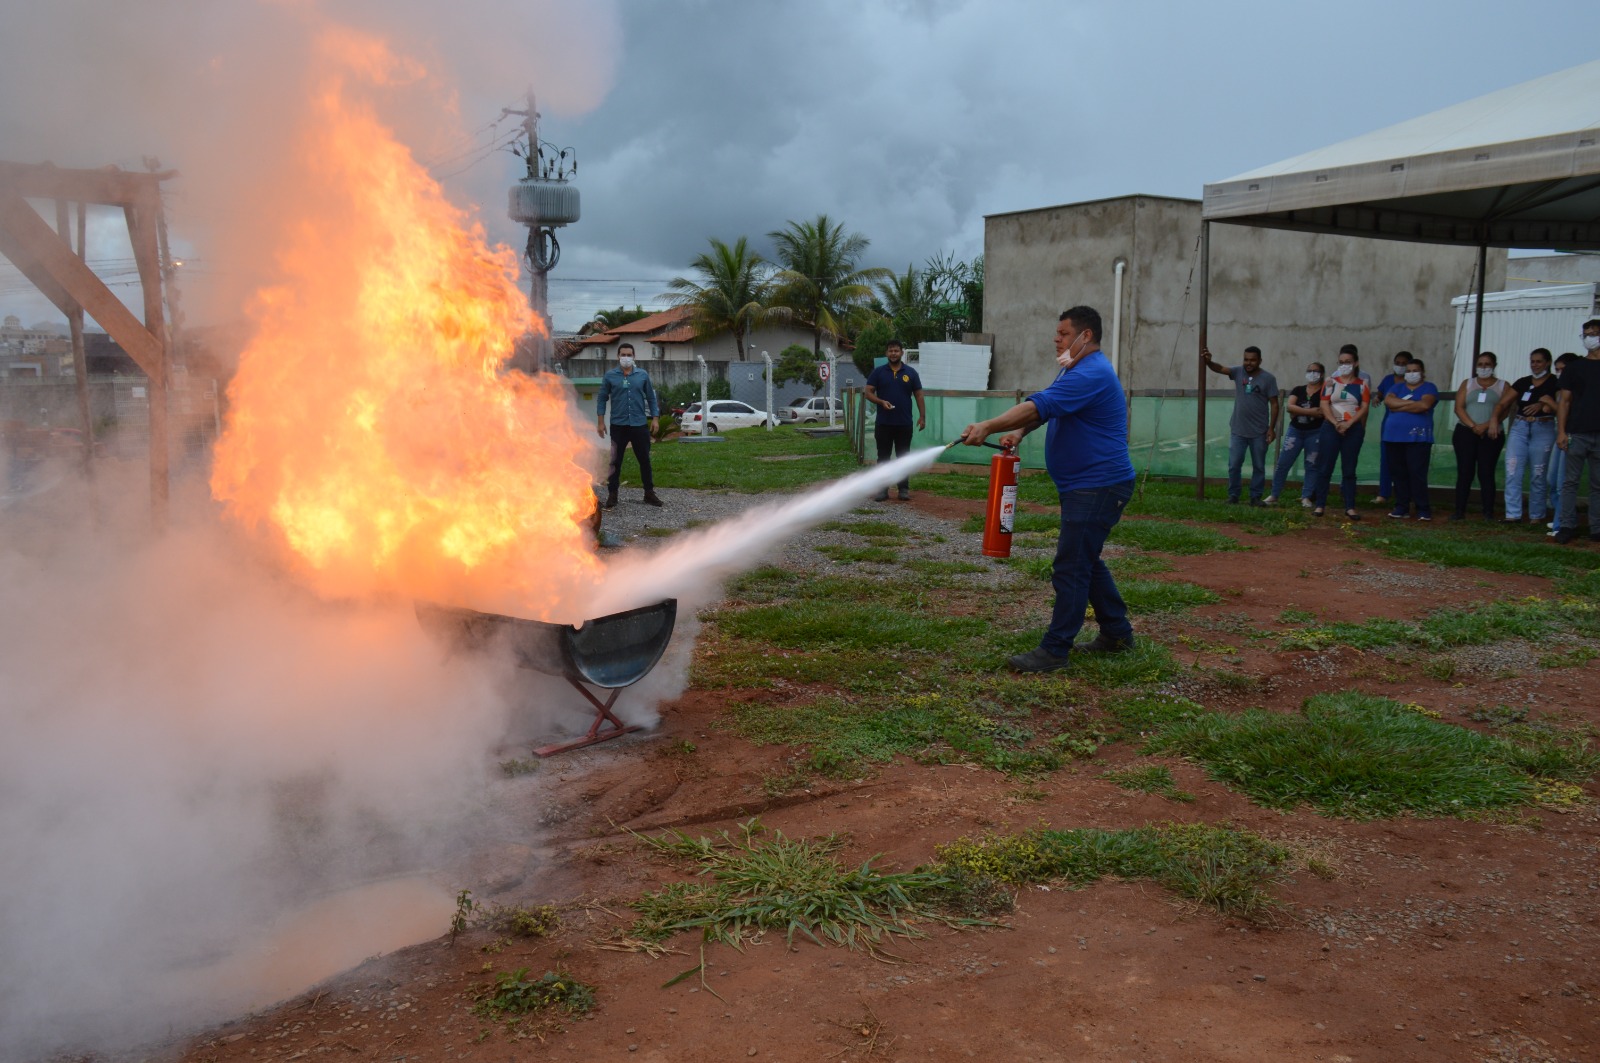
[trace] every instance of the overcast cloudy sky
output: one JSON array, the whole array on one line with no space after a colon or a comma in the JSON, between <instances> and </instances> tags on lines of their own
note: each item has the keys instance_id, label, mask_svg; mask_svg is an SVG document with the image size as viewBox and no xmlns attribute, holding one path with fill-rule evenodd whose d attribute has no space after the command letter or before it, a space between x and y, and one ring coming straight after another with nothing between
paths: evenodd
<instances>
[{"instance_id":1,"label":"overcast cloudy sky","mask_svg":"<svg viewBox=\"0 0 1600 1063\"><path fill-rule=\"evenodd\" d=\"M577 148L584 218L561 234L564 254L550 286L556 328L575 328L599 309L625 303L659 307L664 284L714 237L749 236L765 251L767 231L824 211L871 238L870 263L901 269L945 249L967 259L981 251L984 214L1139 192L1198 197L1204 184L1600 56L1600 5L1590 0L1554 0L1528 9L1479 2L1179 3L1029 0L627 0L619 2L352 0L321 5L330 15L391 34L459 84L461 125L469 129L489 123L531 83L540 95L546 139ZM502 151L437 167L457 201L477 204L493 237L521 247L522 231L504 218L505 190L522 164ZM137 163L137 150L162 151L166 124L150 123L144 149L140 114L128 114L100 155L81 143L81 164ZM17 73L1 74L0 158L32 158L30 137L16 135ZM146 12L146 5L0 0L0 11L100 8L114 23ZM83 62L81 47L52 57L45 41L34 69L59 82ZM0 309L41 317L44 309L0 282ZM167 14L249 7L149 0Z\"/></svg>"}]
</instances>

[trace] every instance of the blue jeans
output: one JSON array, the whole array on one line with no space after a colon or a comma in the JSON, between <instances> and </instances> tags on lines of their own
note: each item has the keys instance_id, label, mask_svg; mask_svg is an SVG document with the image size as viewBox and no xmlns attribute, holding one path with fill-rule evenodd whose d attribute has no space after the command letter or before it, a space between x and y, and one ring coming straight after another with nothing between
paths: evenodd
<instances>
[{"instance_id":1,"label":"blue jeans","mask_svg":"<svg viewBox=\"0 0 1600 1063\"><path fill-rule=\"evenodd\" d=\"M1330 422L1320 429L1317 443L1319 473L1316 490L1313 495L1313 505L1324 509L1330 492L1336 459L1340 467L1343 508L1348 511L1355 507L1357 484L1357 464L1364 439L1365 422L1349 427L1342 435Z\"/></svg>"},{"instance_id":2,"label":"blue jeans","mask_svg":"<svg viewBox=\"0 0 1600 1063\"><path fill-rule=\"evenodd\" d=\"M1553 447L1551 453L1547 476L1547 484L1549 493L1552 530L1559 530L1561 526L1560 521L1561 504L1563 496L1563 486L1565 462L1565 452L1558 447Z\"/></svg>"},{"instance_id":3,"label":"blue jeans","mask_svg":"<svg viewBox=\"0 0 1600 1063\"><path fill-rule=\"evenodd\" d=\"M1126 607L1106 566L1100 556L1107 537L1119 520L1133 493L1135 480L1112 486L1062 492L1060 530L1051 581L1055 594L1051 623L1040 643L1043 649L1058 656L1067 656L1084 623L1086 607L1092 607L1101 634L1112 639L1129 639L1133 635Z\"/></svg>"},{"instance_id":4,"label":"blue jeans","mask_svg":"<svg viewBox=\"0 0 1600 1063\"><path fill-rule=\"evenodd\" d=\"M1285 432L1273 478L1271 494L1274 498L1281 498L1285 479L1302 453L1304 457L1302 497L1310 498L1314 491L1317 468L1318 450L1317 445L1319 429L1302 430L1289 424Z\"/></svg>"},{"instance_id":5,"label":"blue jeans","mask_svg":"<svg viewBox=\"0 0 1600 1063\"><path fill-rule=\"evenodd\" d=\"M1240 498L1241 472L1245 453L1248 448L1251 459L1252 469L1250 497L1253 502L1262 497L1266 479L1266 467L1265 460L1267 443L1265 435L1250 437L1235 434L1230 437L1228 488L1228 499L1235 502Z\"/></svg>"},{"instance_id":6,"label":"blue jeans","mask_svg":"<svg viewBox=\"0 0 1600 1063\"><path fill-rule=\"evenodd\" d=\"M1534 521L1542 520L1546 511L1548 462L1556 434L1556 423L1553 419L1532 422L1517 420L1510 425L1506 443L1504 496L1505 516L1510 519L1520 519L1522 515L1522 485L1524 473L1530 473L1531 485L1528 515Z\"/></svg>"}]
</instances>

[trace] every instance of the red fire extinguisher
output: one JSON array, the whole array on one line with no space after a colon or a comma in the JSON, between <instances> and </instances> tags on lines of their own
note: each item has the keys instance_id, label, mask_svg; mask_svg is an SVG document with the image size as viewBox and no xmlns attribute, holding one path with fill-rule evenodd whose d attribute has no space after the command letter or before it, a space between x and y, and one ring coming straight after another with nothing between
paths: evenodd
<instances>
[{"instance_id":1,"label":"red fire extinguisher","mask_svg":"<svg viewBox=\"0 0 1600 1063\"><path fill-rule=\"evenodd\" d=\"M992 458L982 551L984 557L1005 558L1010 557L1016 508L1019 458L1014 447L986 443L982 445L1001 451Z\"/></svg>"}]
</instances>

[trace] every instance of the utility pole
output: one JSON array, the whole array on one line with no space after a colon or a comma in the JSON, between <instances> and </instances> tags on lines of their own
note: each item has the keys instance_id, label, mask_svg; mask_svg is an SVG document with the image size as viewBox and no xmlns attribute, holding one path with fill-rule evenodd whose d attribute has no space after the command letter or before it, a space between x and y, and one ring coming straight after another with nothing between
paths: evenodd
<instances>
[{"instance_id":1,"label":"utility pole","mask_svg":"<svg viewBox=\"0 0 1600 1063\"><path fill-rule=\"evenodd\" d=\"M503 109L501 117L521 116L525 141L512 149L526 161L526 175L509 190L509 214L512 219L529 227L525 256L530 268L530 307L544 324L544 334L535 336L535 365L540 372L552 369L552 345L549 338L548 274L560 260L560 247L554 229L577 221L580 216L579 191L570 181L577 169L574 148L559 148L538 138L539 115L531 87L526 94L526 109Z\"/></svg>"}]
</instances>

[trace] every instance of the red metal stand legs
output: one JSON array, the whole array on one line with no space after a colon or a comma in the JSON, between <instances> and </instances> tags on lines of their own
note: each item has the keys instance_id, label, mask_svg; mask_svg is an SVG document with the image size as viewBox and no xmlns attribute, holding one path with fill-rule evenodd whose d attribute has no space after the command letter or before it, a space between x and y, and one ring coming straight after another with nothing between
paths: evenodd
<instances>
[{"instance_id":1,"label":"red metal stand legs","mask_svg":"<svg viewBox=\"0 0 1600 1063\"><path fill-rule=\"evenodd\" d=\"M585 737L569 742L540 747L534 751L537 756L544 757L600 743L640 729L638 725L625 725L611 713L611 709L621 692L621 688L612 690L610 696L603 702L579 681L568 676L568 681L596 708L596 716ZM604 727L609 722L610 727Z\"/></svg>"}]
</instances>

